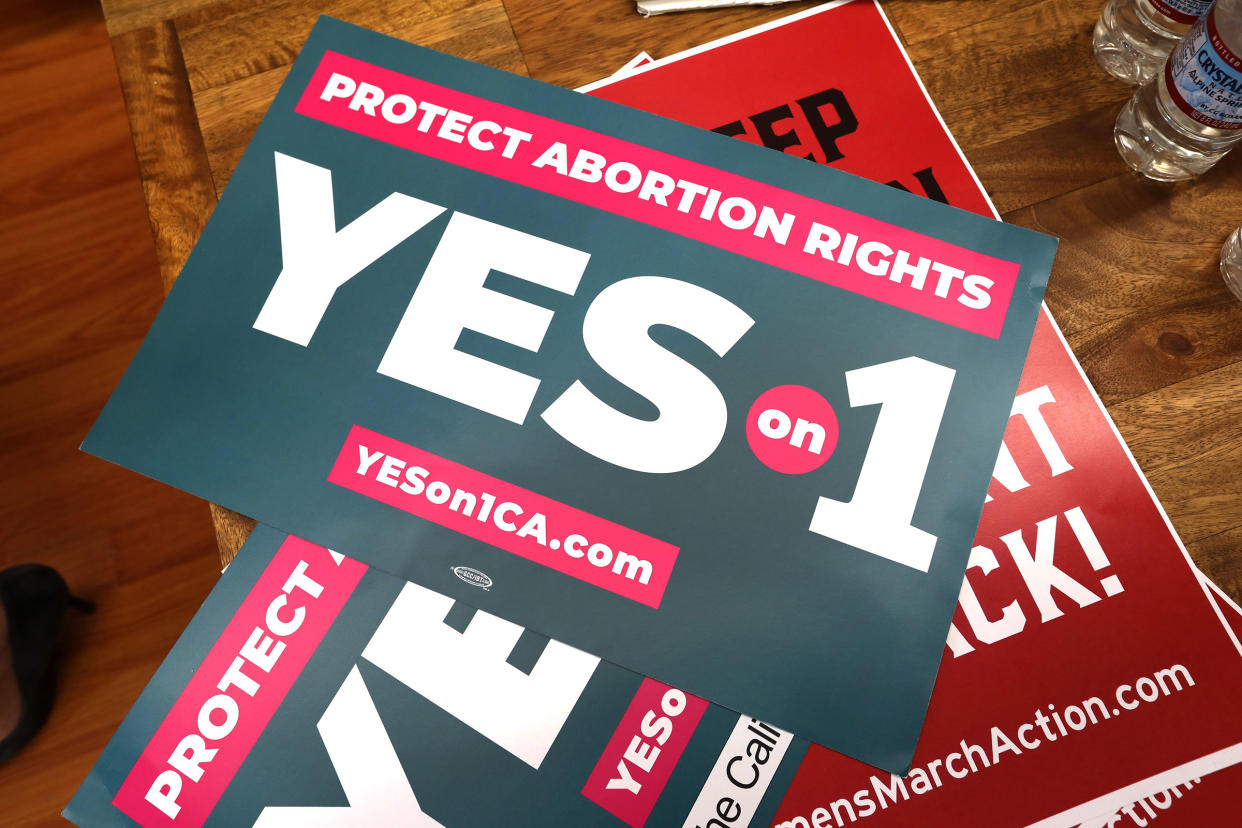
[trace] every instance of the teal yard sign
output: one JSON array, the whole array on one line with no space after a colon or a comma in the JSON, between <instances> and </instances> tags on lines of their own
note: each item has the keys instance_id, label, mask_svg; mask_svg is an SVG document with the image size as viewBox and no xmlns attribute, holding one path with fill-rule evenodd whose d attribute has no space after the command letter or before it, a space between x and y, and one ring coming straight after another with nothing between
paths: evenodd
<instances>
[{"instance_id":1,"label":"teal yard sign","mask_svg":"<svg viewBox=\"0 0 1242 828\"><path fill-rule=\"evenodd\" d=\"M1053 239L727 137L426 50L324 17L307 40L144 344L83 448L489 614L891 771L909 768L1057 244Z\"/></svg>"}]
</instances>

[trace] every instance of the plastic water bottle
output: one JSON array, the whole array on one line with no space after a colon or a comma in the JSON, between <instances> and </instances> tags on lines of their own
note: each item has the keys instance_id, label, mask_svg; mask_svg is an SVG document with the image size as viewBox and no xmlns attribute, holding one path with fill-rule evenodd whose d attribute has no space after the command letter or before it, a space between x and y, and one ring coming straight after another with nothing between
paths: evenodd
<instances>
[{"instance_id":1,"label":"plastic water bottle","mask_svg":"<svg viewBox=\"0 0 1242 828\"><path fill-rule=\"evenodd\" d=\"M1094 28L1093 45L1096 60L1107 72L1126 83L1139 84L1151 78L1160 69L1169 53L1194 23L1211 6L1211 0L1109 0Z\"/></svg>"},{"instance_id":2,"label":"plastic water bottle","mask_svg":"<svg viewBox=\"0 0 1242 828\"><path fill-rule=\"evenodd\" d=\"M1137 91L1119 114L1113 135L1122 158L1136 171L1149 178L1168 182L1190 179L1213 167L1242 137L1242 0L1219 0L1194 25L1169 56L1161 71Z\"/></svg>"},{"instance_id":3,"label":"plastic water bottle","mask_svg":"<svg viewBox=\"0 0 1242 828\"><path fill-rule=\"evenodd\" d=\"M1228 288L1235 297L1242 301L1242 228L1238 228L1229 236L1222 250L1220 265L1221 274Z\"/></svg>"}]
</instances>

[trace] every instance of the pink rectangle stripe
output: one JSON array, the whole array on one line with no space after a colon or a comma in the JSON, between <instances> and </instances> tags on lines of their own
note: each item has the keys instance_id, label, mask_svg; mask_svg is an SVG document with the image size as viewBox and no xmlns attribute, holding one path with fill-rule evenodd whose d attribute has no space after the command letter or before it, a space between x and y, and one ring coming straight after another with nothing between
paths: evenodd
<instances>
[{"instance_id":1,"label":"pink rectangle stripe","mask_svg":"<svg viewBox=\"0 0 1242 828\"><path fill-rule=\"evenodd\" d=\"M327 50L295 109L299 114L424 155L639 221L994 339L1000 335L1018 274L1019 265L808 197L654 149L427 82ZM559 159L550 151L558 142L564 146Z\"/></svg>"},{"instance_id":2,"label":"pink rectangle stripe","mask_svg":"<svg viewBox=\"0 0 1242 828\"><path fill-rule=\"evenodd\" d=\"M621 596L657 609L678 556L678 547L442 457L355 425L351 430L328 477L328 481Z\"/></svg>"},{"instance_id":3,"label":"pink rectangle stripe","mask_svg":"<svg viewBox=\"0 0 1242 828\"><path fill-rule=\"evenodd\" d=\"M641 828L645 823L708 706L707 701L650 678L645 678L580 793L633 828Z\"/></svg>"},{"instance_id":4,"label":"pink rectangle stripe","mask_svg":"<svg viewBox=\"0 0 1242 828\"><path fill-rule=\"evenodd\" d=\"M113 799L113 805L142 826L202 826L366 571L366 565L292 536L286 539L166 715Z\"/></svg>"}]
</instances>

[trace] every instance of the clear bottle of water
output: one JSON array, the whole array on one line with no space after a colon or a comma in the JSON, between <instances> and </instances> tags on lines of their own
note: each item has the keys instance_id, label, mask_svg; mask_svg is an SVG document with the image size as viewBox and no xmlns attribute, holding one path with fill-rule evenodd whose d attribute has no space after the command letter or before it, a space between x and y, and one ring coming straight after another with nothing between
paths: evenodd
<instances>
[{"instance_id":1,"label":"clear bottle of water","mask_svg":"<svg viewBox=\"0 0 1242 828\"><path fill-rule=\"evenodd\" d=\"M1191 26L1211 6L1211 0L1109 0L1094 28L1093 45L1096 60L1107 72L1126 83L1139 84L1151 78L1162 66L1166 57Z\"/></svg>"},{"instance_id":2,"label":"clear bottle of water","mask_svg":"<svg viewBox=\"0 0 1242 828\"><path fill-rule=\"evenodd\" d=\"M1221 274L1228 288L1235 297L1242 301L1242 228L1238 228L1231 233L1222 249L1220 264Z\"/></svg>"},{"instance_id":3,"label":"clear bottle of water","mask_svg":"<svg viewBox=\"0 0 1242 828\"><path fill-rule=\"evenodd\" d=\"M1134 170L1153 180L1178 181L1193 178L1211 168L1242 136L1242 0L1217 0L1209 12L1197 21L1167 59L1162 70L1139 89L1118 115L1114 135L1119 154Z\"/></svg>"}]
</instances>

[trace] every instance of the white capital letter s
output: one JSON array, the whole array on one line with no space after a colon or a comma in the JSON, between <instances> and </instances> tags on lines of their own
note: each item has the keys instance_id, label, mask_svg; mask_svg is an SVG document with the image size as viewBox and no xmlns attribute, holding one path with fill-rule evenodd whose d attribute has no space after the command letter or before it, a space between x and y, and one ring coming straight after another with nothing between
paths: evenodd
<instances>
[{"instance_id":1,"label":"white capital letter s","mask_svg":"<svg viewBox=\"0 0 1242 828\"><path fill-rule=\"evenodd\" d=\"M727 421L727 404L714 382L690 364L656 344L648 335L653 325L668 325L686 331L708 345L719 357L725 355L755 321L731 302L702 287L667 277L641 276L618 281L604 289L591 304L584 319L583 335L588 352L604 371L654 403L660 412L656 420L643 420L618 412L590 392L580 381L574 383L541 414L551 428L583 450L610 463L644 473L674 473L690 468L708 458L720 443Z\"/></svg>"}]
</instances>

